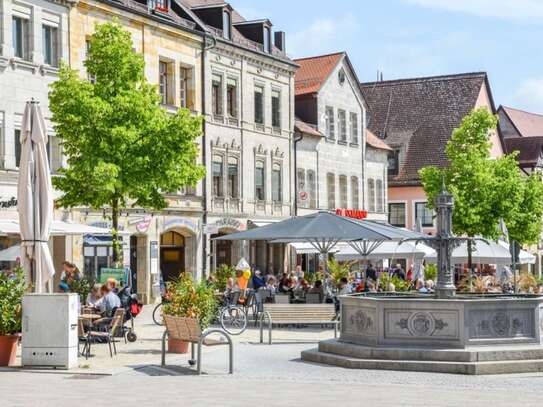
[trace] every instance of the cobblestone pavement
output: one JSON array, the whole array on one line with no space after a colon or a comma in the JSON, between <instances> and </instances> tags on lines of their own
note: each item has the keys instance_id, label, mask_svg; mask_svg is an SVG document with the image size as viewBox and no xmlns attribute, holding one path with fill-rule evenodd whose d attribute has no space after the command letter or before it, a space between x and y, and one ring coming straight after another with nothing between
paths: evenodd
<instances>
[{"instance_id":1,"label":"cobblestone pavement","mask_svg":"<svg viewBox=\"0 0 543 407\"><path fill-rule=\"evenodd\" d=\"M168 355L166 368L158 367L161 329L150 325L144 315L137 324L139 340L136 344L121 345L118 358L112 359L97 346L96 356L76 370L69 372L32 372L6 369L0 370L0 407L31 406L53 406L58 407L95 404L142 406L177 405L188 406L239 406L247 403L263 406L332 406L336 404L343 406L455 406L459 405L526 406L539 405L543 392L543 374L534 374L479 377L407 372L352 370L300 362L299 356L301 351L315 346L316 342L309 339L322 339L331 335L331 331L285 330L277 332L277 343L271 346L257 344L257 331L251 330L235 341L235 375L227 375L227 347L219 347L204 351L204 375L198 377L188 367L186 356Z\"/></svg>"}]
</instances>

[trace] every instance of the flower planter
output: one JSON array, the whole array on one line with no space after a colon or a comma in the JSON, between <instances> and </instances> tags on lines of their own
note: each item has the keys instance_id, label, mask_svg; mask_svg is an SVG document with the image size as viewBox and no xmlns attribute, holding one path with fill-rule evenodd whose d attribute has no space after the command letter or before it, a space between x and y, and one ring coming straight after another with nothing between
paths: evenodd
<instances>
[{"instance_id":1,"label":"flower planter","mask_svg":"<svg viewBox=\"0 0 543 407\"><path fill-rule=\"evenodd\" d=\"M0 336L0 366L11 366L15 364L16 358L17 347L19 338L19 335L11 335L9 336Z\"/></svg>"},{"instance_id":2,"label":"flower planter","mask_svg":"<svg viewBox=\"0 0 543 407\"><path fill-rule=\"evenodd\" d=\"M168 352L171 353L184 354L188 353L189 347L189 342L182 341L177 339L168 338Z\"/></svg>"}]
</instances>

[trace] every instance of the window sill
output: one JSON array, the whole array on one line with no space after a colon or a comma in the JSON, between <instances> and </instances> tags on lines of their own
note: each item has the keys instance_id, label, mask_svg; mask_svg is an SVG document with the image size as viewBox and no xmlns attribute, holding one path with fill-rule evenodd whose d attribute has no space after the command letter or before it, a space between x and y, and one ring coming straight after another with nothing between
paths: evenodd
<instances>
[{"instance_id":1,"label":"window sill","mask_svg":"<svg viewBox=\"0 0 543 407\"><path fill-rule=\"evenodd\" d=\"M276 134L280 135L282 132L281 128L279 127L272 127L272 131L275 135Z\"/></svg>"},{"instance_id":2,"label":"window sill","mask_svg":"<svg viewBox=\"0 0 543 407\"><path fill-rule=\"evenodd\" d=\"M40 66L40 72L43 74L49 73L54 74L58 74L60 70L58 66L56 66L44 64Z\"/></svg>"},{"instance_id":3,"label":"window sill","mask_svg":"<svg viewBox=\"0 0 543 407\"><path fill-rule=\"evenodd\" d=\"M325 137L326 142L331 143L336 143L336 139L334 138Z\"/></svg>"},{"instance_id":4,"label":"window sill","mask_svg":"<svg viewBox=\"0 0 543 407\"><path fill-rule=\"evenodd\" d=\"M344 146L348 145L348 142L343 140L338 140L338 141L337 143L341 145L346 145Z\"/></svg>"},{"instance_id":5,"label":"window sill","mask_svg":"<svg viewBox=\"0 0 543 407\"><path fill-rule=\"evenodd\" d=\"M38 68L38 65L37 65L31 61L17 57L13 57L10 61L12 66L15 68L20 67L30 69L34 72L35 74Z\"/></svg>"},{"instance_id":6,"label":"window sill","mask_svg":"<svg viewBox=\"0 0 543 407\"><path fill-rule=\"evenodd\" d=\"M349 144L351 147L355 147L357 148L359 147L359 143L357 142L352 142Z\"/></svg>"}]
</instances>

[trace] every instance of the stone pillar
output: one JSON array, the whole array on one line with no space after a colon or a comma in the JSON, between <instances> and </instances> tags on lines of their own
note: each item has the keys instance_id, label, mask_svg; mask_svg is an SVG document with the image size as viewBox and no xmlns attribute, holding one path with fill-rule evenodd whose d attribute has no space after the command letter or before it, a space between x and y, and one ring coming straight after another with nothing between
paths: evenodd
<instances>
[{"instance_id":1,"label":"stone pillar","mask_svg":"<svg viewBox=\"0 0 543 407\"><path fill-rule=\"evenodd\" d=\"M452 213L454 205L454 200L452 195L448 193L443 185L442 191L436 196L435 203L437 214L437 231L436 240L437 260L437 280L435 292L438 298L447 298L455 295L456 289L454 282L454 272L451 266L451 258L454 240L452 234Z\"/></svg>"}]
</instances>

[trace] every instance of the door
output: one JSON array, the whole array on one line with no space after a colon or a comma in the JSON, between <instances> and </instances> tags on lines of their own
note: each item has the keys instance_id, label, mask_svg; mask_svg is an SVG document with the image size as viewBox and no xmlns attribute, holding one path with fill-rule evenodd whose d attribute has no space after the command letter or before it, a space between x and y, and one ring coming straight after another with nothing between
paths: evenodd
<instances>
[{"instance_id":1,"label":"door","mask_svg":"<svg viewBox=\"0 0 543 407\"><path fill-rule=\"evenodd\" d=\"M176 232L166 232L161 236L160 257L160 268L164 282L166 283L178 279L185 270L185 240L183 236Z\"/></svg>"},{"instance_id":2,"label":"door","mask_svg":"<svg viewBox=\"0 0 543 407\"><path fill-rule=\"evenodd\" d=\"M137 293L137 236L130 236L130 262L131 284L131 289L132 293Z\"/></svg>"}]
</instances>

